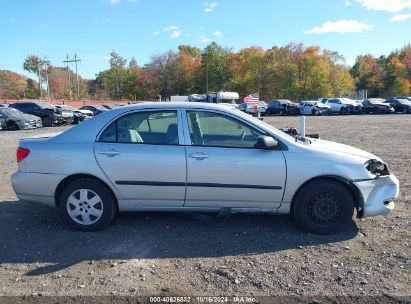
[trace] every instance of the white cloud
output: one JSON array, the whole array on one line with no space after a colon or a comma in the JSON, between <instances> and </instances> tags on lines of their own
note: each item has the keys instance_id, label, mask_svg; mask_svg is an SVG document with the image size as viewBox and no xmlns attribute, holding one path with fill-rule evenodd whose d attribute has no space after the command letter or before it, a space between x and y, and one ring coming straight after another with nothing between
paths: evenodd
<instances>
[{"instance_id":1,"label":"white cloud","mask_svg":"<svg viewBox=\"0 0 411 304\"><path fill-rule=\"evenodd\" d=\"M215 32L214 31L213 35L219 38L223 37L222 36L222 32L219 30Z\"/></svg>"},{"instance_id":2,"label":"white cloud","mask_svg":"<svg viewBox=\"0 0 411 304\"><path fill-rule=\"evenodd\" d=\"M346 0L344 4L346 8L347 7L348 7L352 5L352 4L351 0Z\"/></svg>"},{"instance_id":3,"label":"white cloud","mask_svg":"<svg viewBox=\"0 0 411 304\"><path fill-rule=\"evenodd\" d=\"M403 14L394 15L390 20L392 22L397 22L406 20L411 18L411 14L407 13Z\"/></svg>"},{"instance_id":4,"label":"white cloud","mask_svg":"<svg viewBox=\"0 0 411 304\"><path fill-rule=\"evenodd\" d=\"M200 36L200 39L198 39L198 42L206 44L211 42L211 39L204 36Z\"/></svg>"},{"instance_id":5,"label":"white cloud","mask_svg":"<svg viewBox=\"0 0 411 304\"><path fill-rule=\"evenodd\" d=\"M405 9L407 8L411 8L411 0L355 0L360 3L362 7L364 7L369 10L383 11L390 12L400 12Z\"/></svg>"},{"instance_id":6,"label":"white cloud","mask_svg":"<svg viewBox=\"0 0 411 304\"><path fill-rule=\"evenodd\" d=\"M181 33L181 31L177 30L173 30L170 35L171 38L176 38L180 37Z\"/></svg>"},{"instance_id":7,"label":"white cloud","mask_svg":"<svg viewBox=\"0 0 411 304\"><path fill-rule=\"evenodd\" d=\"M109 3L115 5L113 4L117 4L121 2L121 0L109 0Z\"/></svg>"},{"instance_id":8,"label":"white cloud","mask_svg":"<svg viewBox=\"0 0 411 304\"><path fill-rule=\"evenodd\" d=\"M203 8L204 6L203 10L207 13L210 13L214 11L218 4L219 3L215 1L211 3L203 3Z\"/></svg>"},{"instance_id":9,"label":"white cloud","mask_svg":"<svg viewBox=\"0 0 411 304\"><path fill-rule=\"evenodd\" d=\"M162 28L163 33L164 32L167 32L175 30L178 30L178 27L173 25L170 26Z\"/></svg>"},{"instance_id":10,"label":"white cloud","mask_svg":"<svg viewBox=\"0 0 411 304\"><path fill-rule=\"evenodd\" d=\"M303 31L306 34L312 34L335 33L341 33L360 32L371 29L374 25L369 25L356 20L340 20L335 22L329 21L325 22L321 27L315 27L311 29Z\"/></svg>"},{"instance_id":11,"label":"white cloud","mask_svg":"<svg viewBox=\"0 0 411 304\"><path fill-rule=\"evenodd\" d=\"M107 23L111 21L111 19L109 18L104 18L102 19L93 19L93 23L98 24L103 23Z\"/></svg>"},{"instance_id":12,"label":"white cloud","mask_svg":"<svg viewBox=\"0 0 411 304\"><path fill-rule=\"evenodd\" d=\"M158 36L162 33L168 33L171 38L177 38L181 36L182 32L177 26L173 25L167 27L165 27L160 30L161 31L156 31L151 34L154 36Z\"/></svg>"}]
</instances>

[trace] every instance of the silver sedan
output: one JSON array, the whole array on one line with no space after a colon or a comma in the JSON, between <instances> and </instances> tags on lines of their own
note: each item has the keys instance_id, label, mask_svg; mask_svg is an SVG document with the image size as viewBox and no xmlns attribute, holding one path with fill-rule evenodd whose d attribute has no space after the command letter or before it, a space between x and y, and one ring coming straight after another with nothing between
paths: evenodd
<instances>
[{"instance_id":1,"label":"silver sedan","mask_svg":"<svg viewBox=\"0 0 411 304\"><path fill-rule=\"evenodd\" d=\"M54 136L22 139L17 151L18 171L12 175L12 185L19 199L60 208L66 222L86 232L106 227L119 212L138 211L181 211L218 212L222 210L233 213L242 212L291 213L302 227L314 233L333 233L341 229L351 220L355 209L358 217L363 217L388 214L394 207L394 200L399 194L399 181L389 170L386 164L376 156L352 147L318 139L294 138L263 122L235 109L218 105L197 103L142 103L114 109L101 114L93 119Z\"/></svg>"}]
</instances>

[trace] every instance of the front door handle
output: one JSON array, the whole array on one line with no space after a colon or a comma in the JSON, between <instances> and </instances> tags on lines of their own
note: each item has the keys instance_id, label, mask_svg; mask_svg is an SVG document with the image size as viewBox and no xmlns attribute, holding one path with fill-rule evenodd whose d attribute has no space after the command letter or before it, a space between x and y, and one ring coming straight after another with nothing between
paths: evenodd
<instances>
[{"instance_id":1,"label":"front door handle","mask_svg":"<svg viewBox=\"0 0 411 304\"><path fill-rule=\"evenodd\" d=\"M105 155L109 157L113 157L120 154L120 152L116 150L112 149L108 149L110 150L100 151L99 154L101 154Z\"/></svg>"},{"instance_id":2,"label":"front door handle","mask_svg":"<svg viewBox=\"0 0 411 304\"><path fill-rule=\"evenodd\" d=\"M196 152L198 153L190 154L189 153L188 157L201 160L204 159L208 158L209 156L201 152Z\"/></svg>"}]
</instances>

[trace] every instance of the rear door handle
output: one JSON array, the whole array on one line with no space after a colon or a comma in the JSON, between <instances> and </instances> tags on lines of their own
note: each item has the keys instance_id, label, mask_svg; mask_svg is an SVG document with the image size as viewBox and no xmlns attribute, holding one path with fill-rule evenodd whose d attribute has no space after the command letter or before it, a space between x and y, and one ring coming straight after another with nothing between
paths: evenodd
<instances>
[{"instance_id":1,"label":"rear door handle","mask_svg":"<svg viewBox=\"0 0 411 304\"><path fill-rule=\"evenodd\" d=\"M188 157L201 160L201 159L205 159L209 157L209 156L201 152L196 152L198 153L190 154L189 153Z\"/></svg>"},{"instance_id":2,"label":"rear door handle","mask_svg":"<svg viewBox=\"0 0 411 304\"><path fill-rule=\"evenodd\" d=\"M116 150L112 149L109 150L101 151L98 153L101 154L105 155L109 157L113 157L120 154L120 152Z\"/></svg>"}]
</instances>

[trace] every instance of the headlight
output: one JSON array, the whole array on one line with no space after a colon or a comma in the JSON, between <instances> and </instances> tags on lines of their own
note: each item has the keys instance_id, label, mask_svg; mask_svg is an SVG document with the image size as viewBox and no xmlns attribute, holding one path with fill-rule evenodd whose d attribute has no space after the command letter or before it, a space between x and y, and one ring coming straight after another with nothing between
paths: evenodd
<instances>
[{"instance_id":1,"label":"headlight","mask_svg":"<svg viewBox=\"0 0 411 304\"><path fill-rule=\"evenodd\" d=\"M377 176L381 176L388 175L390 174L388 168L388 166L384 163L375 159L374 159L367 161L365 164L365 168L371 173Z\"/></svg>"}]
</instances>

